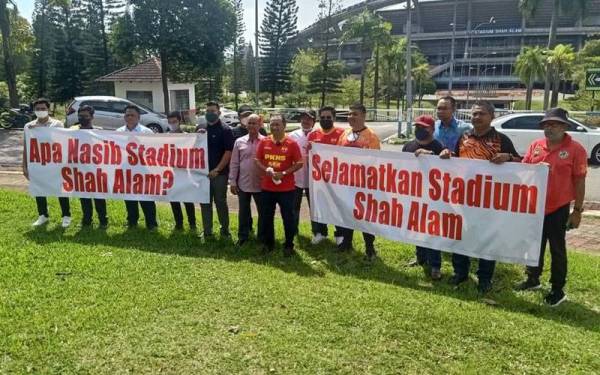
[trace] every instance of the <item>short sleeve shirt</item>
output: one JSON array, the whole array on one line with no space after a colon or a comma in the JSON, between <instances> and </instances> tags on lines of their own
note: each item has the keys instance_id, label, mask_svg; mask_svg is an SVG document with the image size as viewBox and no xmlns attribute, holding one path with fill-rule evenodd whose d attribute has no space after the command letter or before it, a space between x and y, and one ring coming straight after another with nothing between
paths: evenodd
<instances>
[{"instance_id":1,"label":"short sleeve shirt","mask_svg":"<svg viewBox=\"0 0 600 375\"><path fill-rule=\"evenodd\" d=\"M302 160L301 150L297 143L289 137L287 135L282 141L278 142L274 141L272 137L267 137L261 140L258 146L256 158L264 165L272 168L276 172L282 172L288 169L296 163ZM288 174L282 177L281 184L275 184L270 176L264 175L261 181L261 189L266 191L277 192L285 192L295 190L295 183L294 174Z\"/></svg>"},{"instance_id":2,"label":"short sleeve shirt","mask_svg":"<svg viewBox=\"0 0 600 375\"><path fill-rule=\"evenodd\" d=\"M127 132L127 131L131 132L142 133L153 134L154 132L150 129L140 124L137 124L135 128L133 130L129 130L129 129L126 125L119 128L115 131L123 132Z\"/></svg>"},{"instance_id":3,"label":"short sleeve shirt","mask_svg":"<svg viewBox=\"0 0 600 375\"><path fill-rule=\"evenodd\" d=\"M446 148L450 150L454 150L459 139L463 136L466 131L472 130L472 126L469 124L461 120L457 120L454 116L448 127L442 124L441 120L436 120L435 125L434 138L442 144Z\"/></svg>"},{"instance_id":4,"label":"short sleeve shirt","mask_svg":"<svg viewBox=\"0 0 600 375\"><path fill-rule=\"evenodd\" d=\"M575 199L575 183L578 179L586 177L587 171L587 154L585 148L566 133L563 141L559 146L552 149L551 150L545 138L534 141L530 146L522 162L530 164L549 163L549 175L548 179L545 214L549 214L568 204Z\"/></svg>"},{"instance_id":5,"label":"short sleeve shirt","mask_svg":"<svg viewBox=\"0 0 600 375\"><path fill-rule=\"evenodd\" d=\"M32 126L42 127L59 128L63 128L64 126L62 122L58 120L53 118L49 118L47 122L43 123L39 123L37 119L28 123L24 125L24 129L30 128Z\"/></svg>"},{"instance_id":6,"label":"short sleeve shirt","mask_svg":"<svg viewBox=\"0 0 600 375\"><path fill-rule=\"evenodd\" d=\"M496 129L492 127L488 132L481 136L477 136L473 131L466 131L456 144L455 153L458 157L464 158L486 160L491 160L497 153L509 153L515 157L519 157L519 155L515 149L511 140L505 135L496 131Z\"/></svg>"},{"instance_id":7,"label":"short sleeve shirt","mask_svg":"<svg viewBox=\"0 0 600 375\"><path fill-rule=\"evenodd\" d=\"M233 150L234 142L234 137L231 128L220 121L215 124L207 126L208 158L209 169L212 170L216 168L220 162L225 152ZM223 175L229 175L229 167L227 166L218 174Z\"/></svg>"},{"instance_id":8,"label":"short sleeve shirt","mask_svg":"<svg viewBox=\"0 0 600 375\"><path fill-rule=\"evenodd\" d=\"M355 132L351 129L346 129L338 141L338 145L345 147L352 147L370 149L380 149L380 141L378 137L371 128L366 127L359 132Z\"/></svg>"},{"instance_id":9,"label":"short sleeve shirt","mask_svg":"<svg viewBox=\"0 0 600 375\"><path fill-rule=\"evenodd\" d=\"M333 145L337 145L341 137L344 132L344 129L335 127L326 132L322 129L316 129L309 133L308 138L309 142L312 142Z\"/></svg>"}]
</instances>

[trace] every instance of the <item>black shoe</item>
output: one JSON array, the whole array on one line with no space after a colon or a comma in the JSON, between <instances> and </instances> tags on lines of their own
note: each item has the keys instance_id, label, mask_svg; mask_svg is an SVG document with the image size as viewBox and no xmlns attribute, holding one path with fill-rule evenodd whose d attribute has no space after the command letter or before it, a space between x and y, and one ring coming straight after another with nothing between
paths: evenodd
<instances>
[{"instance_id":1,"label":"black shoe","mask_svg":"<svg viewBox=\"0 0 600 375\"><path fill-rule=\"evenodd\" d=\"M151 225L153 226L148 226L147 229L149 231L154 232L158 231L158 225Z\"/></svg>"},{"instance_id":2,"label":"black shoe","mask_svg":"<svg viewBox=\"0 0 600 375\"><path fill-rule=\"evenodd\" d=\"M377 254L374 247L372 246L367 246L365 255L364 260L368 262L372 262L377 258Z\"/></svg>"},{"instance_id":3,"label":"black shoe","mask_svg":"<svg viewBox=\"0 0 600 375\"><path fill-rule=\"evenodd\" d=\"M109 225L108 221L100 221L99 226L100 229L105 230L107 229Z\"/></svg>"},{"instance_id":4,"label":"black shoe","mask_svg":"<svg viewBox=\"0 0 600 375\"><path fill-rule=\"evenodd\" d=\"M337 251L340 252L344 252L353 250L353 247L351 243L342 242L341 244L337 245Z\"/></svg>"},{"instance_id":5,"label":"black shoe","mask_svg":"<svg viewBox=\"0 0 600 375\"><path fill-rule=\"evenodd\" d=\"M526 280L518 284L515 288L515 290L519 291L523 291L534 290L541 288L541 285L539 279L527 278Z\"/></svg>"},{"instance_id":6,"label":"black shoe","mask_svg":"<svg viewBox=\"0 0 600 375\"><path fill-rule=\"evenodd\" d=\"M236 247L240 247L244 245L249 240L245 239L239 239L235 244Z\"/></svg>"},{"instance_id":7,"label":"black shoe","mask_svg":"<svg viewBox=\"0 0 600 375\"><path fill-rule=\"evenodd\" d=\"M274 247L271 245L263 245L261 249L261 253L262 255L266 255L274 251Z\"/></svg>"},{"instance_id":8,"label":"black shoe","mask_svg":"<svg viewBox=\"0 0 600 375\"><path fill-rule=\"evenodd\" d=\"M92 227L92 222L84 222L82 221L80 225L82 229L88 229Z\"/></svg>"},{"instance_id":9,"label":"black shoe","mask_svg":"<svg viewBox=\"0 0 600 375\"><path fill-rule=\"evenodd\" d=\"M567 297L565 293L561 290L558 290L552 289L550 293L546 295L544 299L545 303L552 307L559 306L562 302L566 301Z\"/></svg>"},{"instance_id":10,"label":"black shoe","mask_svg":"<svg viewBox=\"0 0 600 375\"><path fill-rule=\"evenodd\" d=\"M212 240L214 239L214 235L211 233L207 233L203 232L202 235L202 237L206 240Z\"/></svg>"},{"instance_id":11,"label":"black shoe","mask_svg":"<svg viewBox=\"0 0 600 375\"><path fill-rule=\"evenodd\" d=\"M231 236L230 232L221 232L220 235L221 238L231 238Z\"/></svg>"},{"instance_id":12,"label":"black shoe","mask_svg":"<svg viewBox=\"0 0 600 375\"><path fill-rule=\"evenodd\" d=\"M284 257L288 258L294 256L296 254L294 248L292 247L286 247L283 249L283 253Z\"/></svg>"},{"instance_id":13,"label":"black shoe","mask_svg":"<svg viewBox=\"0 0 600 375\"><path fill-rule=\"evenodd\" d=\"M479 293L482 294L486 294L491 291L492 287L492 282L490 281L484 280L480 280L477 287Z\"/></svg>"},{"instance_id":14,"label":"black shoe","mask_svg":"<svg viewBox=\"0 0 600 375\"><path fill-rule=\"evenodd\" d=\"M175 224L175 225L173 229L176 231L183 231L184 228L182 223L179 223Z\"/></svg>"},{"instance_id":15,"label":"black shoe","mask_svg":"<svg viewBox=\"0 0 600 375\"><path fill-rule=\"evenodd\" d=\"M127 225L127 229L137 229L138 225L137 223L128 223Z\"/></svg>"},{"instance_id":16,"label":"black shoe","mask_svg":"<svg viewBox=\"0 0 600 375\"><path fill-rule=\"evenodd\" d=\"M468 276L460 276L456 274L454 274L448 281L450 285L458 286L459 285L468 280Z\"/></svg>"}]
</instances>

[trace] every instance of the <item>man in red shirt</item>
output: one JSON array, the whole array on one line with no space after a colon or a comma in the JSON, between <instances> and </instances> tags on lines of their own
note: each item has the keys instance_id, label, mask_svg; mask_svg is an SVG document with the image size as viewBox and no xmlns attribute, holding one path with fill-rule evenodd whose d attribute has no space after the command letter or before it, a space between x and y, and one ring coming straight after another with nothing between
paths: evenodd
<instances>
[{"instance_id":1,"label":"man in red shirt","mask_svg":"<svg viewBox=\"0 0 600 375\"><path fill-rule=\"evenodd\" d=\"M523 160L524 163L534 164L545 163L549 165L549 172L541 248L538 267L527 267L527 280L517 286L517 290L529 290L538 289L541 285L539 279L543 270L546 243L549 242L551 255L551 277L552 291L544 297L545 302L551 306L556 306L566 300L566 295L563 290L566 282L567 268L567 260L565 236L567 230L578 227L580 223L585 193L585 179L587 172L587 154L583 146L574 140L566 132L572 125L568 120L568 112L561 108L554 108L547 111L545 116L540 123L544 130L545 138L534 141L530 146ZM572 213L569 206L574 199L575 202Z\"/></svg>"},{"instance_id":2,"label":"man in red shirt","mask_svg":"<svg viewBox=\"0 0 600 375\"><path fill-rule=\"evenodd\" d=\"M336 117L336 112L335 108L328 106L324 106L319 111L319 116L320 128L315 129L308 134L309 148L310 149L312 143L319 143L333 145L337 145L341 136L345 131L341 128L335 127L334 124ZM327 238L328 234L327 224L319 223L311 221L311 227L313 235L312 244L317 244ZM343 228L336 227L334 234L335 241L338 246L343 242ZM308 164L305 168L311 168Z\"/></svg>"},{"instance_id":3,"label":"man in red shirt","mask_svg":"<svg viewBox=\"0 0 600 375\"><path fill-rule=\"evenodd\" d=\"M274 218L276 205L279 205L284 226L285 236L284 255L288 257L294 254L293 240L297 230L294 218L294 208L295 186L294 173L303 166L300 146L285 134L286 120L282 114L272 114L270 120L270 127L272 135L261 140L257 148L256 165L264 174L261 181L261 191L262 210L260 219L264 227L264 245L263 252L268 253L274 249Z\"/></svg>"}]
</instances>

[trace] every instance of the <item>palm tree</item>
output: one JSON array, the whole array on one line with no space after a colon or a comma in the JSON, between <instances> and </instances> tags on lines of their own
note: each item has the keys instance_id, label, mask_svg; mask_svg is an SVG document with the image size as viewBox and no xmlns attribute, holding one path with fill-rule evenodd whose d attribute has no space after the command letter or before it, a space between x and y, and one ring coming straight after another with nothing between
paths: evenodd
<instances>
[{"instance_id":1,"label":"palm tree","mask_svg":"<svg viewBox=\"0 0 600 375\"><path fill-rule=\"evenodd\" d=\"M591 2L591 0L553 0L553 4L547 48L549 50L553 49L556 43L557 24L560 10L567 12L574 12L580 17L582 17L587 7ZM522 13L526 18L530 18L536 15L540 6L544 0L519 0L519 7ZM552 78L555 76L550 67L546 66L545 84L544 91L544 109L548 108Z\"/></svg>"},{"instance_id":2,"label":"palm tree","mask_svg":"<svg viewBox=\"0 0 600 375\"><path fill-rule=\"evenodd\" d=\"M541 80L545 75L545 63L544 50L540 47L524 47L517 58L515 65L515 69L522 83L525 83L527 89L525 106L527 110L531 110L533 87L535 82Z\"/></svg>"},{"instance_id":3,"label":"palm tree","mask_svg":"<svg viewBox=\"0 0 600 375\"><path fill-rule=\"evenodd\" d=\"M573 71L573 66L576 56L574 49L571 45L559 44L550 52L548 59L548 64L552 67L554 88L552 95L550 106L555 108L558 104L558 95L561 81L569 79Z\"/></svg>"},{"instance_id":4,"label":"palm tree","mask_svg":"<svg viewBox=\"0 0 600 375\"><path fill-rule=\"evenodd\" d=\"M365 81L367 61L367 55L371 47L384 40L386 32L389 35L391 28L391 24L385 22L378 16L368 10L366 10L361 13L349 19L343 26L343 33L341 39L341 44L350 40L359 39L359 43L361 67L360 94L360 102L364 104L365 88Z\"/></svg>"},{"instance_id":5,"label":"palm tree","mask_svg":"<svg viewBox=\"0 0 600 375\"><path fill-rule=\"evenodd\" d=\"M8 7L9 3L16 11L16 4L11 0L0 0L0 32L2 36L2 49L4 60L5 73L9 92L9 102L11 107L17 107L19 104L19 100L16 79L16 70L13 59L11 44L11 36L10 23L11 11Z\"/></svg>"}]
</instances>

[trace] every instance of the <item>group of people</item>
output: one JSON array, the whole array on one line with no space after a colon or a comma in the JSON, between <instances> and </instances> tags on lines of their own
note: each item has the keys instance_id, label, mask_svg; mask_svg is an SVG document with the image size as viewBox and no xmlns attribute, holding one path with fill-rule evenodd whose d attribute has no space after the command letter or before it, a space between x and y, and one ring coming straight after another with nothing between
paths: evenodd
<instances>
[{"instance_id":1,"label":"group of people","mask_svg":"<svg viewBox=\"0 0 600 375\"><path fill-rule=\"evenodd\" d=\"M310 210L309 169L307 159L313 143L380 150L380 141L374 131L366 125L366 108L361 104L351 105L348 116L349 128L336 127L336 109L329 106L302 112L299 129L286 133L286 117L278 113L270 114L269 136L263 126L263 118L246 105L239 108L240 125L232 129L221 121L219 103L209 102L206 106L206 126L197 126L196 131L206 133L210 186L210 202L201 205L204 240L213 239L213 202L216 207L221 237L230 238L227 196L228 190L237 197L239 203L237 246L246 245L254 232L251 206L253 200L258 214L255 237L262 245L262 252L266 254L275 250L274 217L279 205L285 236L283 252L286 257L294 255L294 238L297 234L302 205L305 197ZM520 290L539 289L546 245L549 241L552 261L550 282L553 286L544 301L554 307L567 299L564 290L567 275L566 230L579 227L583 208L587 159L586 150L568 135L568 112L560 108L549 109L540 124L544 136L532 143L524 156L519 155L509 138L491 126L495 113L494 106L487 101L478 101L472 107L470 125L456 118L456 100L449 95L437 102L437 121L431 116L419 116L414 121L415 139L405 144L402 151L412 153L417 157L428 154L439 155L440 159L460 158L489 160L493 164L511 162L550 165L540 259L537 267L527 267L525 280L515 287ZM416 247L416 259L409 264L424 267L434 281L441 279L442 249ZM128 226L136 227L139 217L138 204L142 209L148 229L157 228L155 203L150 201L125 201ZM92 204L96 207L101 227L108 226L105 200L81 198L82 226L92 225ZM50 102L41 98L33 104L37 119L27 125L26 129L41 126L62 127L62 123L48 116ZM478 290L483 294L491 290L496 261L478 259ZM450 284L458 285L468 280L471 259L464 255L452 254L453 275ZM140 109L132 105L126 108L124 116L125 125L116 131L153 132L139 123ZM353 245L353 229L335 227L334 240L337 250L343 252L351 250ZM93 129L94 108L83 105L78 111L80 129ZM317 245L328 237L327 223L311 222L312 244ZM372 261L377 257L374 234L363 233L366 261ZM36 197L39 217L32 225L39 226L49 221L46 197ZM72 224L68 198L59 198L63 218L62 227ZM176 229L183 229L183 215L180 202L171 202ZM170 132L181 132L182 119L178 113L170 113L168 117ZM184 205L190 227L196 229L195 204L187 201ZM24 150L23 172L28 176Z\"/></svg>"}]
</instances>

